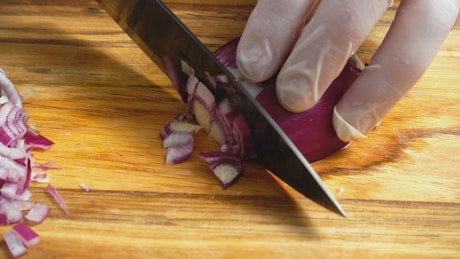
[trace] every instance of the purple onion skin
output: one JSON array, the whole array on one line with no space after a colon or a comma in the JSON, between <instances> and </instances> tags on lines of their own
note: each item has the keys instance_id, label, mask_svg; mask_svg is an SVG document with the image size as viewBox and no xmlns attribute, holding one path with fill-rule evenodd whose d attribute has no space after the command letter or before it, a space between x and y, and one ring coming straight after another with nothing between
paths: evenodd
<instances>
[{"instance_id":1,"label":"purple onion skin","mask_svg":"<svg viewBox=\"0 0 460 259\"><path fill-rule=\"evenodd\" d=\"M340 140L336 134L332 124L332 119L333 109L343 95L362 71L363 66L361 61L355 55L349 59L340 75L334 80L322 97L315 106L305 112L295 113L285 110L279 103L276 96L275 87L276 76L266 81L259 83L258 86L263 86L263 90L255 98L267 111L285 132L310 163L323 159L344 148L348 143ZM236 51L239 38L236 38L223 45L215 53L219 60L228 67L232 68L236 68Z\"/></svg>"}]
</instances>

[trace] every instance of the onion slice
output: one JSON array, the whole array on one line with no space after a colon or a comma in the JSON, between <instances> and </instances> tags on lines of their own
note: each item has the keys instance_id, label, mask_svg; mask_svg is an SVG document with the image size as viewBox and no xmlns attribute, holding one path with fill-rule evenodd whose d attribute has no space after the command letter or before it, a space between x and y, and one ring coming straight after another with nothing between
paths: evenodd
<instances>
[{"instance_id":1,"label":"onion slice","mask_svg":"<svg viewBox=\"0 0 460 259\"><path fill-rule=\"evenodd\" d=\"M9 230L3 234L5 241L10 252L15 258L25 255L27 253L27 249L23 243L19 235L13 230Z\"/></svg>"},{"instance_id":2,"label":"onion slice","mask_svg":"<svg viewBox=\"0 0 460 259\"><path fill-rule=\"evenodd\" d=\"M68 210L67 206L61 196L55 188L50 184L48 184L46 188L47 190L51 195L57 202L59 205L67 215L69 214L69 210Z\"/></svg>"},{"instance_id":3,"label":"onion slice","mask_svg":"<svg viewBox=\"0 0 460 259\"><path fill-rule=\"evenodd\" d=\"M209 167L217 178L220 180L223 190L234 184L238 179L244 169L242 159L236 156L231 152L219 150L214 151L205 153L206 152L201 152L199 157L206 161Z\"/></svg>"},{"instance_id":4,"label":"onion slice","mask_svg":"<svg viewBox=\"0 0 460 259\"><path fill-rule=\"evenodd\" d=\"M50 211L50 209L48 205L39 203L37 203L33 205L33 206L29 211L25 217L28 220L32 222L38 223L42 223L47 216L49 215Z\"/></svg>"},{"instance_id":5,"label":"onion slice","mask_svg":"<svg viewBox=\"0 0 460 259\"><path fill-rule=\"evenodd\" d=\"M30 247L39 243L40 242L40 238L36 232L35 232L28 226L23 223L16 224L18 225L13 226L13 229L18 235L26 246L26 247Z\"/></svg>"}]
</instances>

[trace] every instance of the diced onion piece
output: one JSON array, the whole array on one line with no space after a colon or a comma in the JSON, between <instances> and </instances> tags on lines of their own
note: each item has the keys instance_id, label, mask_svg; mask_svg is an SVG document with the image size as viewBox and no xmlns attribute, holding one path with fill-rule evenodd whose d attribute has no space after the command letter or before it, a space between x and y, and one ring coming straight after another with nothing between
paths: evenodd
<instances>
[{"instance_id":1,"label":"diced onion piece","mask_svg":"<svg viewBox=\"0 0 460 259\"><path fill-rule=\"evenodd\" d=\"M18 225L13 226L13 229L18 235L24 244L28 247L34 246L40 242L40 238L36 232L35 232L28 226L23 223L16 224Z\"/></svg>"},{"instance_id":2,"label":"diced onion piece","mask_svg":"<svg viewBox=\"0 0 460 259\"><path fill-rule=\"evenodd\" d=\"M23 215L21 210L14 207L13 204L10 203L6 208L6 215L8 224L12 224L17 223L23 220Z\"/></svg>"},{"instance_id":3,"label":"diced onion piece","mask_svg":"<svg viewBox=\"0 0 460 259\"><path fill-rule=\"evenodd\" d=\"M193 98L191 101L191 109L199 125L201 125L205 132L209 132L214 115L213 113L215 108L215 98L211 92L203 83L199 82L197 85L195 90L193 94Z\"/></svg>"},{"instance_id":4,"label":"diced onion piece","mask_svg":"<svg viewBox=\"0 0 460 259\"><path fill-rule=\"evenodd\" d=\"M164 126L164 127L160 134L161 138L164 139L170 134L173 132L190 132L194 133L198 132L201 128L201 126L196 124L189 123L189 122L174 120Z\"/></svg>"},{"instance_id":5,"label":"diced onion piece","mask_svg":"<svg viewBox=\"0 0 460 259\"><path fill-rule=\"evenodd\" d=\"M181 163L189 159L192 154L193 150L194 138L193 134L201 129L201 126L183 121L174 120L166 125L165 126L160 134L163 139L163 147L168 149L165 164L176 164Z\"/></svg>"},{"instance_id":6,"label":"diced onion piece","mask_svg":"<svg viewBox=\"0 0 460 259\"><path fill-rule=\"evenodd\" d=\"M202 127L205 132L209 132L211 125L211 121L212 115L210 114L210 110L207 109L201 102L197 101L193 101L192 108L193 114L194 114L197 121Z\"/></svg>"},{"instance_id":7,"label":"diced onion piece","mask_svg":"<svg viewBox=\"0 0 460 259\"><path fill-rule=\"evenodd\" d=\"M27 253L27 249L24 245L21 239L17 233L13 230L10 230L4 233L3 234L4 238L8 248L11 254L16 258L26 254Z\"/></svg>"},{"instance_id":8,"label":"diced onion piece","mask_svg":"<svg viewBox=\"0 0 460 259\"><path fill-rule=\"evenodd\" d=\"M194 100L199 100L199 101L207 110L211 111L214 109L215 103L215 98L213 94L211 92L203 83L199 82L195 90L194 96Z\"/></svg>"},{"instance_id":9,"label":"diced onion piece","mask_svg":"<svg viewBox=\"0 0 460 259\"><path fill-rule=\"evenodd\" d=\"M194 75L195 73L194 68L188 64L188 63L183 60L181 60L181 68L182 72L183 72L188 75Z\"/></svg>"},{"instance_id":10,"label":"diced onion piece","mask_svg":"<svg viewBox=\"0 0 460 259\"><path fill-rule=\"evenodd\" d=\"M3 197L10 198L10 199L15 197L18 187L17 183L11 182L5 182L2 187L1 189L1 193Z\"/></svg>"},{"instance_id":11,"label":"diced onion piece","mask_svg":"<svg viewBox=\"0 0 460 259\"><path fill-rule=\"evenodd\" d=\"M191 132L173 132L167 136L164 140L163 143L163 147L166 148L171 147L177 145L182 145L186 144L191 141L193 141L193 133Z\"/></svg>"},{"instance_id":12,"label":"diced onion piece","mask_svg":"<svg viewBox=\"0 0 460 259\"><path fill-rule=\"evenodd\" d=\"M217 178L221 181L221 185L225 190L227 188L236 182L239 176L244 170L242 160L231 152L222 151L222 147L221 149L210 152L204 152L200 153L200 158L206 161L209 167Z\"/></svg>"},{"instance_id":13,"label":"diced onion piece","mask_svg":"<svg viewBox=\"0 0 460 259\"><path fill-rule=\"evenodd\" d=\"M30 211L29 211L25 217L28 220L32 222L41 223L42 223L45 218L49 215L50 211L50 209L48 205L39 203L35 203L37 204L34 204Z\"/></svg>"},{"instance_id":14,"label":"diced onion piece","mask_svg":"<svg viewBox=\"0 0 460 259\"><path fill-rule=\"evenodd\" d=\"M16 200L12 202L12 206L17 209L21 211L30 210L32 208L33 204L34 203L30 202L26 196L27 199L21 200ZM30 193L30 191L27 192Z\"/></svg>"},{"instance_id":15,"label":"diced onion piece","mask_svg":"<svg viewBox=\"0 0 460 259\"><path fill-rule=\"evenodd\" d=\"M220 144L225 144L226 136L226 134L224 130L222 125L217 121L213 121L210 125L210 130L209 128L208 136Z\"/></svg>"},{"instance_id":16,"label":"diced onion piece","mask_svg":"<svg viewBox=\"0 0 460 259\"><path fill-rule=\"evenodd\" d=\"M190 95L192 95L196 88L199 81L197 77L193 75L190 75L187 81L186 86L186 92Z\"/></svg>"},{"instance_id":17,"label":"diced onion piece","mask_svg":"<svg viewBox=\"0 0 460 259\"><path fill-rule=\"evenodd\" d=\"M21 138L25 135L28 129L26 121L27 121L27 116L25 111L21 108L17 106L10 102L6 102L0 106L0 143L7 146L11 145Z\"/></svg>"},{"instance_id":18,"label":"diced onion piece","mask_svg":"<svg viewBox=\"0 0 460 259\"><path fill-rule=\"evenodd\" d=\"M27 155L27 153L25 149L24 148L14 147L10 147L0 143L0 155L13 160L24 159Z\"/></svg>"},{"instance_id":19,"label":"diced onion piece","mask_svg":"<svg viewBox=\"0 0 460 259\"><path fill-rule=\"evenodd\" d=\"M213 172L221 182L224 189L228 188L228 187L234 183L241 172L235 165L229 164L220 164L217 166L212 170Z\"/></svg>"},{"instance_id":20,"label":"diced onion piece","mask_svg":"<svg viewBox=\"0 0 460 259\"><path fill-rule=\"evenodd\" d=\"M193 144L194 140L192 139L187 142L188 143L178 145L174 145L170 147L168 147L167 152L166 160L166 164L170 165L173 164L177 164L185 161L189 159L191 156L193 152Z\"/></svg>"},{"instance_id":21,"label":"diced onion piece","mask_svg":"<svg viewBox=\"0 0 460 259\"><path fill-rule=\"evenodd\" d=\"M15 204L21 201L28 201L32 195L33 194L29 191L31 190L26 189L22 191L21 192L20 194L16 193L18 194L14 197L15 203Z\"/></svg>"}]
</instances>

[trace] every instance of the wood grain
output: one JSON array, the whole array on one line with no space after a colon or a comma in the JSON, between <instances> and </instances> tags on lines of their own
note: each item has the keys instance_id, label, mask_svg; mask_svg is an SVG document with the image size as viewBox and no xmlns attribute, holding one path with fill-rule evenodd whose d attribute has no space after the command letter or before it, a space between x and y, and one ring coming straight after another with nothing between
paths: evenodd
<instances>
[{"instance_id":1,"label":"wood grain","mask_svg":"<svg viewBox=\"0 0 460 259\"><path fill-rule=\"evenodd\" d=\"M362 258L459 258L460 252L460 90L457 83L460 66L460 28L453 30L427 72L414 88L385 119L366 141L355 143L347 149L314 165L327 185L334 193L349 215L343 218L320 207L287 187L255 164L248 164L244 175L235 186L224 191L196 154L186 163L175 166L164 166L165 151L161 146L159 135L162 126L183 110L183 106L168 80L93 0L52 0L22 1L2 1L0 8L0 65L20 90L32 90L36 93L25 104L31 124L57 143L49 152L35 154L39 162L53 161L62 165L61 169L50 171L52 183L61 193L69 207L70 215L65 215L45 191L44 185L32 184L33 200L50 204L53 212L44 223L32 227L41 235L42 243L30 249L26 258ZM171 0L165 1L184 22L213 50L230 39L240 34L255 1L199 1ZM368 61L385 35L397 6L396 4L384 16L357 53L364 61ZM202 135L198 135L196 151L210 149L216 145ZM0 245L0 257L9 257L3 241ZM82 182L93 188L94 192L86 192L79 186Z\"/></svg>"}]
</instances>

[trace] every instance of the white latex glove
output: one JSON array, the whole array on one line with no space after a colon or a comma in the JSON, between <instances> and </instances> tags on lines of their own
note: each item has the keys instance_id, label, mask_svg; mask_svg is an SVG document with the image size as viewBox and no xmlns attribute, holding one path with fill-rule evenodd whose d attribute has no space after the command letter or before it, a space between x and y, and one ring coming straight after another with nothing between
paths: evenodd
<instances>
[{"instance_id":1,"label":"white latex glove","mask_svg":"<svg viewBox=\"0 0 460 259\"><path fill-rule=\"evenodd\" d=\"M347 59L355 52L387 9L393 2L389 0L321 0L315 9L314 0L259 0L248 21L237 50L237 63L240 70L247 79L254 82L259 82L269 78L280 70L277 80L277 95L280 102L286 109L295 112L304 111L314 106L330 84L338 75L343 68ZM335 129L340 139L348 141L365 137L382 119L388 112L410 89L426 70L459 17L460 7L460 0L401 0L396 16L383 42L364 71L345 94L335 108L333 119ZM305 17L314 10L311 20L305 23Z\"/></svg>"}]
</instances>

